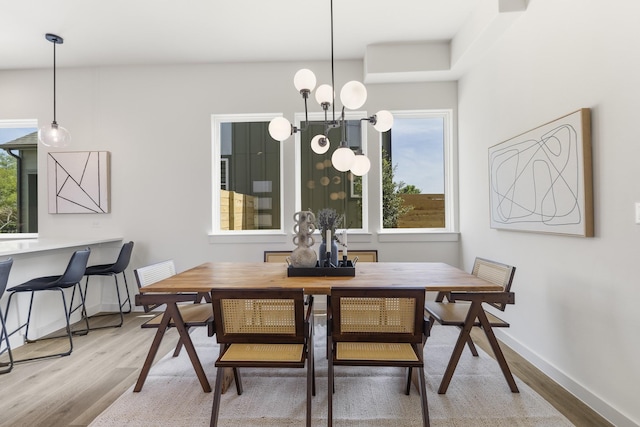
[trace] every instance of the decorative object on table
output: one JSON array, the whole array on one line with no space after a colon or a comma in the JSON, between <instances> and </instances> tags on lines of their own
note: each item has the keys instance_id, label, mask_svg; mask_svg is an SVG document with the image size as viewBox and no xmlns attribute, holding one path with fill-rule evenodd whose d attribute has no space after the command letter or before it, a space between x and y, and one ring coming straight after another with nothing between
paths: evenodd
<instances>
[{"instance_id":1,"label":"decorative object on table","mask_svg":"<svg viewBox=\"0 0 640 427\"><path fill-rule=\"evenodd\" d=\"M590 237L594 235L593 218L592 162L591 147L590 109L583 108L489 148L490 197L491 227L495 228Z\"/></svg>"},{"instance_id":2,"label":"decorative object on table","mask_svg":"<svg viewBox=\"0 0 640 427\"><path fill-rule=\"evenodd\" d=\"M340 245L344 248L342 252L342 256L341 265L346 266L348 261L348 257L347 238L347 232L346 228L342 231L342 235L341 240L339 240Z\"/></svg>"},{"instance_id":3,"label":"decorative object on table","mask_svg":"<svg viewBox=\"0 0 640 427\"><path fill-rule=\"evenodd\" d=\"M371 164L360 148L355 154L347 142L345 116L344 109L357 110L367 101L367 88L360 82L354 80L346 83L340 93L340 99L343 105L341 115L336 120L335 101L334 51L333 28L333 0L330 1L331 31L331 85L325 84L319 86L316 91L315 98L325 112L324 134L317 135L311 139L311 148L315 153L320 154L326 153L329 149L330 143L328 136L329 129L336 128L342 128L342 139L338 148L333 152L331 160L333 167L337 170L342 172L351 171L354 175L363 176L369 171ZM269 132L272 138L278 141L284 141L297 132L306 130L309 124L307 109L307 99L316 86L316 76L310 69L301 69L294 75L294 85L304 99L305 115L305 121L302 128L295 127L284 117L274 118L269 124ZM393 126L393 116L388 110L381 110L372 116L360 119L371 123L378 132L388 131ZM331 121L328 117L328 110L331 105L333 113Z\"/></svg>"},{"instance_id":4,"label":"decorative object on table","mask_svg":"<svg viewBox=\"0 0 640 427\"><path fill-rule=\"evenodd\" d=\"M355 265L353 261L349 260L345 267L340 264L339 268L333 267L325 267L319 266L308 268L297 268L291 267L287 268L287 276L290 277L341 277L355 277Z\"/></svg>"},{"instance_id":5,"label":"decorative object on table","mask_svg":"<svg viewBox=\"0 0 640 427\"><path fill-rule=\"evenodd\" d=\"M298 247L292 251L290 258L291 265L296 268L308 268L315 267L317 262L317 257L316 253L311 247L315 243L312 235L316 228L315 225L316 218L312 211L301 211L295 213L293 217L295 222L293 229L294 232L293 243Z\"/></svg>"},{"instance_id":6,"label":"decorative object on table","mask_svg":"<svg viewBox=\"0 0 640 427\"><path fill-rule=\"evenodd\" d=\"M331 265L335 267L338 266L338 250L335 233L336 228L339 227L344 219L344 215L338 215L335 209L327 208L319 210L317 217L316 226L320 231L322 238L322 242L319 249L319 266L325 266L327 259L327 254L330 253L330 258L329 258Z\"/></svg>"},{"instance_id":7,"label":"decorative object on table","mask_svg":"<svg viewBox=\"0 0 640 427\"><path fill-rule=\"evenodd\" d=\"M48 152L47 159L49 213L109 213L110 209L110 153L106 151L81 151L77 152Z\"/></svg>"},{"instance_id":8,"label":"decorative object on table","mask_svg":"<svg viewBox=\"0 0 640 427\"><path fill-rule=\"evenodd\" d=\"M293 229L297 234L293 239L293 243L298 245L298 249L295 249L291 254L291 264L287 271L287 276L291 277L344 276L356 276L355 264L350 261L338 263L338 245L336 244L337 238L335 234L336 228L341 224L344 219L344 215L340 215L333 209L321 209L318 213L317 219L314 217L312 212L308 211L297 212L293 218L298 222ZM304 248L304 243L312 245L313 239L310 234L316 229L304 224L304 220L313 218L316 225L320 230L323 240L320 246L320 259L316 264L315 259L315 252L312 251L314 263L303 266L298 259L303 257L309 247ZM332 243L328 247L332 249L327 253L327 239ZM297 236L303 235L305 230L309 232L306 236L300 237ZM295 253L300 250L300 255ZM331 262L326 262L328 258Z\"/></svg>"}]
</instances>

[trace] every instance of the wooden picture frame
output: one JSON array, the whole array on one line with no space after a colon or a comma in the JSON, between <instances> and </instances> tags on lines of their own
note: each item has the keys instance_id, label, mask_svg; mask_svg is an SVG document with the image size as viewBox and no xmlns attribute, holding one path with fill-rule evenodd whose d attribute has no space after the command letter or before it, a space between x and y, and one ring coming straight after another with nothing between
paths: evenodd
<instances>
[{"instance_id":1,"label":"wooden picture frame","mask_svg":"<svg viewBox=\"0 0 640 427\"><path fill-rule=\"evenodd\" d=\"M583 108L500 143L489 148L490 218L490 228L589 237L594 236L590 109Z\"/></svg>"}]
</instances>

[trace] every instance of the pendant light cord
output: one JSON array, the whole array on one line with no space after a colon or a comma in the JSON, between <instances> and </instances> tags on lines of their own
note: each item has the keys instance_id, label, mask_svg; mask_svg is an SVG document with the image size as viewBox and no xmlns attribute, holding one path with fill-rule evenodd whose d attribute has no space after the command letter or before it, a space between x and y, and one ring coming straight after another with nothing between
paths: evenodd
<instances>
[{"instance_id":1,"label":"pendant light cord","mask_svg":"<svg viewBox=\"0 0 640 427\"><path fill-rule=\"evenodd\" d=\"M334 66L334 33L333 10L333 0L330 1L331 23L331 67L332 89L333 93L332 94L332 101L333 123L335 124L336 121L335 116L335 89Z\"/></svg>"},{"instance_id":2,"label":"pendant light cord","mask_svg":"<svg viewBox=\"0 0 640 427\"><path fill-rule=\"evenodd\" d=\"M56 42L53 42L53 96L53 123L57 123L56 120Z\"/></svg>"}]
</instances>

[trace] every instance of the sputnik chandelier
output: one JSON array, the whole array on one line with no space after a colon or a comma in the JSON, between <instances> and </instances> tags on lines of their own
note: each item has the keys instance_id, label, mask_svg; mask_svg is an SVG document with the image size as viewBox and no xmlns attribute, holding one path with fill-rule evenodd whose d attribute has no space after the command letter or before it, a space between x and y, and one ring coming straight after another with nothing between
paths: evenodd
<instances>
[{"instance_id":1,"label":"sputnik chandelier","mask_svg":"<svg viewBox=\"0 0 640 427\"><path fill-rule=\"evenodd\" d=\"M354 175L363 176L369 171L371 164L360 148L356 153L350 148L346 140L345 108L355 110L363 106L367 98L367 89L360 81L350 81L343 86L340 93L340 100L343 106L339 119L336 119L335 104L334 45L333 22L333 0L331 0L331 85L323 84L316 89L315 96L316 100L324 111L324 133L313 137L311 141L311 149L318 154L324 154L330 149L330 143L328 133L330 129L341 128L342 137L339 146L332 154L331 161L334 168L342 172L351 171ZM269 132L272 138L282 142L297 132L305 131L309 125L307 105L307 101L316 84L316 76L310 69L301 69L294 75L294 85L301 95L304 101L305 115L305 122L302 128L295 127L284 117L274 118L269 125ZM376 114L359 120L370 122L378 132L388 131L393 126L393 116L388 110L380 110ZM332 107L332 117L329 121L328 114L329 107Z\"/></svg>"}]
</instances>

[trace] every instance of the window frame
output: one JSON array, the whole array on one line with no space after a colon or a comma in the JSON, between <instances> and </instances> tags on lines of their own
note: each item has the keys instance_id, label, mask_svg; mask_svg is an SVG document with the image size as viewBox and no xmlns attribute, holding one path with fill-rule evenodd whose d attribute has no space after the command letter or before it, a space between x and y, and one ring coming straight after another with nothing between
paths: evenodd
<instances>
[{"instance_id":1,"label":"window frame","mask_svg":"<svg viewBox=\"0 0 640 427\"><path fill-rule=\"evenodd\" d=\"M457 189L457 153L453 130L453 109L430 109L428 110L396 110L390 111L395 118L411 119L430 118L443 118L443 155L444 177L445 207L445 227L441 228L383 228L383 208L381 203L379 209L379 220L377 233L382 237L381 241L395 241L394 236L405 235L437 235L456 234L452 240L457 240L458 227L457 218L458 218L456 201L458 196ZM382 174L382 161L379 163L379 195L381 201L383 197ZM379 149L381 157L382 143L382 133L379 137Z\"/></svg>"},{"instance_id":2,"label":"window frame","mask_svg":"<svg viewBox=\"0 0 640 427\"><path fill-rule=\"evenodd\" d=\"M30 128L39 129L38 123L37 119L10 119L6 120L0 119L0 128L6 129L13 128ZM37 239L39 235L36 231L36 233L0 233L0 241L5 240L28 239ZM40 175L40 171L38 167L38 175ZM37 212L37 213L39 217L39 212Z\"/></svg>"},{"instance_id":3,"label":"window frame","mask_svg":"<svg viewBox=\"0 0 640 427\"><path fill-rule=\"evenodd\" d=\"M282 235L284 232L284 205L283 188L284 178L283 145L276 141L272 142L279 145L279 151L280 169L279 173L280 199L280 229L248 230L222 230L220 227L221 215L220 217L221 165L221 123L228 123L253 122L268 122L277 117L282 117L282 113L256 113L254 114L211 114L211 133L212 137L211 141L212 171L211 179L212 187L211 195L212 199L211 226L210 236L261 236Z\"/></svg>"}]
</instances>

